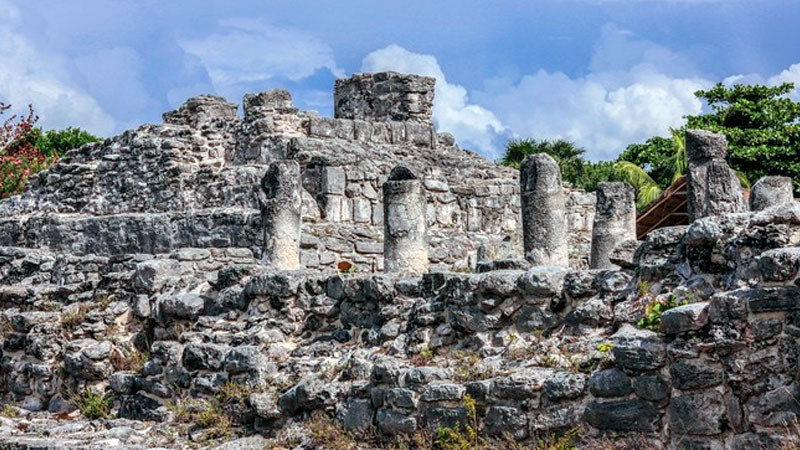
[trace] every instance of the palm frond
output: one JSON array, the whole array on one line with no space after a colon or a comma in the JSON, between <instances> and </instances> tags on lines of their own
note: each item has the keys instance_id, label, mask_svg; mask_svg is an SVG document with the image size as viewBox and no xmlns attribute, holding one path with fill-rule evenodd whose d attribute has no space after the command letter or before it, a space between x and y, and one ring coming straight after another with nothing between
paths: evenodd
<instances>
[{"instance_id":1,"label":"palm frond","mask_svg":"<svg viewBox=\"0 0 800 450\"><path fill-rule=\"evenodd\" d=\"M644 208L660 197L663 191L660 186L654 185L650 185L640 189L637 193L637 208L642 209Z\"/></svg>"},{"instance_id":2,"label":"palm frond","mask_svg":"<svg viewBox=\"0 0 800 450\"><path fill-rule=\"evenodd\" d=\"M615 164L615 168L620 175L635 188L637 197L637 207L641 209L651 203L660 196L663 191L661 187L647 174L645 170L633 163L628 161L620 161Z\"/></svg>"},{"instance_id":3,"label":"palm frond","mask_svg":"<svg viewBox=\"0 0 800 450\"><path fill-rule=\"evenodd\" d=\"M741 184L742 188L746 189L750 189L751 185L751 184L745 173L739 170L734 169L734 171Z\"/></svg>"},{"instance_id":4,"label":"palm frond","mask_svg":"<svg viewBox=\"0 0 800 450\"><path fill-rule=\"evenodd\" d=\"M673 183L683 176L686 171L688 166L685 143L685 132L680 129L669 128L672 138L673 147L675 152L674 158L674 168Z\"/></svg>"}]
</instances>

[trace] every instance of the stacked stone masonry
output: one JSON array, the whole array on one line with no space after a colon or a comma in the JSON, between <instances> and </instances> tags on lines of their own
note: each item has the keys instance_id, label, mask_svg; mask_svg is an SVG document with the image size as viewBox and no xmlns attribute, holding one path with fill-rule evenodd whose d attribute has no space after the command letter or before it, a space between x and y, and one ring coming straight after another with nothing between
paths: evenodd
<instances>
[{"instance_id":1,"label":"stacked stone masonry","mask_svg":"<svg viewBox=\"0 0 800 450\"><path fill-rule=\"evenodd\" d=\"M287 91L272 91L244 97L244 119L236 117L235 106L218 97L202 96L188 100L180 109L164 114L164 125L147 125L71 152L54 168L38 176L25 193L0 204L0 244L85 254L162 253L185 247L225 248L248 247L260 258L264 247L259 199L260 182L270 162L291 159L301 164L303 211L301 266L317 270L334 270L340 261L353 262L359 271L382 271L382 185L393 167L403 163L420 175L427 191L431 267L464 270L474 267L479 246L487 247L492 258L516 257L521 254L519 191L516 171L501 167L455 145L451 135L436 132L430 121L355 120L327 118L296 110ZM592 194L570 193L572 265L586 266L591 227Z\"/></svg>"},{"instance_id":2,"label":"stacked stone masonry","mask_svg":"<svg viewBox=\"0 0 800 450\"><path fill-rule=\"evenodd\" d=\"M414 96L402 94L412 77L375 74L337 83L337 115L354 117L331 119L296 110L284 90L245 96L242 120L232 105L215 96L196 97L164 117L165 125L149 125L74 151L32 182L24 193L0 204L0 448L327 448L310 428L323 417L349 432L358 448L375 448L409 436L475 427L482 440L512 439L530 447L564 433L576 436L580 448L776 449L797 446L800 387L800 205L786 196L784 180L764 180L751 211L715 187L698 196L696 210L708 212L687 226L656 229L640 242L628 237L630 192L620 185L605 186L595 221L595 195L564 189L570 265L532 265L522 257L521 187L515 170L499 167L455 146L451 135L436 133L429 121L426 79L413 83ZM414 241L428 233L428 269L396 270L383 262L384 233ZM383 202L385 192L424 195L424 221L409 235L384 222L384 210L412 203L404 194ZM714 159L693 166L710 187L731 182L724 160ZM594 222L604 227L603 254L610 264L603 269L587 269ZM104 418L81 417L80 405L87 392L104 393L110 401ZM654 302L673 305L646 327ZM295 250L299 265L275 256L275 248ZM280 248L268 243L278 237L295 243ZM341 261L355 263L356 273L337 267ZM374 99L367 86L386 83ZM396 110L373 106L388 98ZM411 183L393 192L391 182ZM713 211L733 205L737 212Z\"/></svg>"}]
</instances>

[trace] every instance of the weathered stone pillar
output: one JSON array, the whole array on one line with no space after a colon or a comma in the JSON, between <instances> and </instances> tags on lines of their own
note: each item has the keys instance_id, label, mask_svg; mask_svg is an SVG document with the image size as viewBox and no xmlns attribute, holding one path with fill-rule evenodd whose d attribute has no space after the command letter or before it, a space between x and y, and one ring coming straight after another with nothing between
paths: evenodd
<instances>
[{"instance_id":1,"label":"weathered stone pillar","mask_svg":"<svg viewBox=\"0 0 800 450\"><path fill-rule=\"evenodd\" d=\"M302 204L300 166L296 161L282 160L271 164L261 182L263 197L261 201L262 218L264 225L264 240L265 246L263 259L265 263L273 269L286 270L294 270L300 267L299 247L300 241L301 217L301 208Z\"/></svg>"},{"instance_id":2,"label":"weathered stone pillar","mask_svg":"<svg viewBox=\"0 0 800 450\"><path fill-rule=\"evenodd\" d=\"M752 187L750 194L750 209L753 211L759 211L772 206L789 203L793 201L793 187L791 177L775 176L765 176L758 180Z\"/></svg>"},{"instance_id":3,"label":"weathered stone pillar","mask_svg":"<svg viewBox=\"0 0 800 450\"><path fill-rule=\"evenodd\" d=\"M726 163L727 143L724 135L702 130L686 130L685 144L688 163L687 179L689 200L688 205L690 220L695 220L702 217L727 213L741 212L746 210L740 183L735 173Z\"/></svg>"},{"instance_id":4,"label":"weathered stone pillar","mask_svg":"<svg viewBox=\"0 0 800 450\"><path fill-rule=\"evenodd\" d=\"M525 158L521 165L520 177L524 258L534 265L553 265L565 267L569 266L565 201L560 170L554 159L545 153L539 153Z\"/></svg>"},{"instance_id":5,"label":"weathered stone pillar","mask_svg":"<svg viewBox=\"0 0 800 450\"><path fill-rule=\"evenodd\" d=\"M608 269L618 267L610 262L609 257L616 246L627 240L636 240L636 213L634 189L629 184L618 182L600 182L596 192L597 197L596 210L593 223L590 265L591 269Z\"/></svg>"},{"instance_id":6,"label":"weathered stone pillar","mask_svg":"<svg viewBox=\"0 0 800 450\"><path fill-rule=\"evenodd\" d=\"M388 179L383 186L384 232L384 272L403 272L424 273L428 271L428 244L426 210L427 206L425 191L422 183L411 170L403 166L396 166L391 172Z\"/></svg>"}]
</instances>

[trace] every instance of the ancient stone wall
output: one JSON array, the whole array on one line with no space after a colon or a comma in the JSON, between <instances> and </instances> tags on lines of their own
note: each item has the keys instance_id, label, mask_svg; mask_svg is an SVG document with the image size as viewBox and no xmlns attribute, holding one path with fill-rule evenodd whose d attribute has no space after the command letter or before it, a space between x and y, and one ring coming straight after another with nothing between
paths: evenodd
<instances>
[{"instance_id":1,"label":"ancient stone wall","mask_svg":"<svg viewBox=\"0 0 800 450\"><path fill-rule=\"evenodd\" d=\"M336 80L334 92L334 114L336 118L356 119L378 121L392 120L403 121L430 122L432 117L435 78L401 74L394 72L370 73L356 75L348 79Z\"/></svg>"},{"instance_id":2,"label":"ancient stone wall","mask_svg":"<svg viewBox=\"0 0 800 450\"><path fill-rule=\"evenodd\" d=\"M0 202L0 245L42 248L79 254L166 253L183 247L248 248L260 259L265 245L258 186L270 162L293 158L301 165L303 209L301 266L318 270L335 270L339 262L354 263L358 271L383 271L383 208L380 190L392 167L403 163L420 175L426 189L431 268L473 270L481 247L492 260L521 256L519 187L515 170L498 166L456 146L451 135L437 132L430 121L399 115L373 117L372 113L355 116L366 120L321 117L295 109L286 90L244 96L244 118L238 119L233 105L218 97L204 96L191 99L177 110L164 114L164 125L148 125L68 153L55 167L37 176L23 195ZM593 194L572 194L567 199L571 265L585 268L591 232ZM388 97L407 95L433 87L427 78L413 82L390 75ZM340 86L339 99L352 95L355 103L366 101L362 76L356 76L348 89Z\"/></svg>"},{"instance_id":3,"label":"ancient stone wall","mask_svg":"<svg viewBox=\"0 0 800 450\"><path fill-rule=\"evenodd\" d=\"M553 267L471 273L430 273L416 279L386 275L333 275L267 270L246 250L187 249L163 255L74 256L20 248L0 248L0 319L3 325L0 388L16 404L29 411L48 410L55 414L73 409L68 393L106 386L114 395L114 414L133 421L176 422L175 401L217 402L227 385L250 386L244 402L219 406L246 431L271 436L319 411L326 412L346 429L370 439L395 439L397 435L477 424L481 436L500 439L507 433L524 443L579 426L587 443L607 436L634 445L692 448L775 448L792 443L795 435L785 430L797 417L797 281L800 268L800 205L786 204L756 212L704 218L688 226L652 231L625 265L633 270L575 270ZM654 331L634 326L652 300L681 304L663 313ZM188 434L196 440L210 439L196 423ZM477 403L475 418L464 405L466 395ZM20 438L40 444L48 439L19 432ZM134 364L134 354L147 350L150 359Z\"/></svg>"}]
</instances>

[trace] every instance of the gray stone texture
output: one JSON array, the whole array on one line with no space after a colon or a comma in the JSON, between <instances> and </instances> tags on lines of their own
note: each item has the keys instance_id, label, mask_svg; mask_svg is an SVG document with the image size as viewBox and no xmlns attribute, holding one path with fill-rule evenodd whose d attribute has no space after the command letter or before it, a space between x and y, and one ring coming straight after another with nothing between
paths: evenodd
<instances>
[{"instance_id":1,"label":"gray stone texture","mask_svg":"<svg viewBox=\"0 0 800 450\"><path fill-rule=\"evenodd\" d=\"M739 180L735 173L728 165L726 161L727 151L727 142L724 135L702 130L686 130L685 144L688 164L687 172L689 201L688 206L691 220L713 215L741 212L747 209L745 205Z\"/></svg>"},{"instance_id":2,"label":"gray stone texture","mask_svg":"<svg viewBox=\"0 0 800 450\"><path fill-rule=\"evenodd\" d=\"M426 187L426 212L430 241L429 263L438 270L469 270L475 266L478 247L485 246L489 259L507 259L521 255L519 186L515 169L506 168L459 148L450 137L437 133L430 121L331 119L295 109L288 91L275 90L247 95L243 102L244 118L236 117L236 106L216 97L202 96L188 100L185 105L167 114L165 124L144 126L70 152L57 165L33 179L30 191L0 203L0 245L40 248L81 255L160 254L187 247L212 249L247 248L257 258L264 257L264 228L259 202L261 181L270 163L290 159L300 163L302 184L302 266L316 271L335 271L342 260L354 264L358 272L382 271L383 210L381 188L391 169L400 163L415 171ZM583 218L592 213L594 195L569 190L570 239L576 241L569 258L574 267L585 267L592 225Z\"/></svg>"},{"instance_id":3,"label":"gray stone texture","mask_svg":"<svg viewBox=\"0 0 800 450\"><path fill-rule=\"evenodd\" d=\"M617 267L609 260L617 246L623 245L627 242L636 239L636 217L635 194L633 188L626 183L614 182L600 182L597 189L597 204L592 233L592 242L590 264L591 269L608 269Z\"/></svg>"},{"instance_id":4,"label":"gray stone texture","mask_svg":"<svg viewBox=\"0 0 800 450\"><path fill-rule=\"evenodd\" d=\"M302 209L300 167L296 161L279 161L270 165L261 181L261 188L263 192L261 203L262 219L264 226L264 262L273 269L293 270L300 267L300 259L299 252Z\"/></svg>"},{"instance_id":5,"label":"gray stone texture","mask_svg":"<svg viewBox=\"0 0 800 450\"><path fill-rule=\"evenodd\" d=\"M564 188L566 227L579 236L569 238L571 267L532 266L521 260L521 197L517 174L455 147L453 137L437 134L428 121L330 119L296 110L285 90L246 96L243 119L222 99L200 97L167 115L168 124L148 125L70 152L56 166L34 178L24 193L0 202L0 420L0 448L181 448L207 444L227 418L236 436L218 448L269 448L285 445L284 435L298 448L320 447L307 419L338 422L367 449L385 444L394 434L433 433L441 426L464 428L475 423L488 447L509 434L522 447L539 445L542 437L581 428L581 444L627 448L779 448L797 441L790 425L800 417L797 343L800 302L800 204L782 203L757 211L707 216L688 225L654 230L642 242L624 241L613 259L625 268L586 270L596 196ZM413 172L424 193L420 216L428 229L428 272L420 274L383 273L385 220L381 185L399 164ZM299 167L293 183L272 185L299 191L300 225L292 228L301 267L290 272L264 264L267 195L260 183L271 164L294 160ZM109 395L113 417L94 421L80 416L71 399L85 389ZM669 293L692 303L661 313L661 328L637 326L649 304L668 301ZM218 422L177 423L175 410L200 411L205 404L221 415ZM355 273L335 269L342 260L355 263ZM474 419L468 409L467 393L475 402Z\"/></svg>"},{"instance_id":6,"label":"gray stone texture","mask_svg":"<svg viewBox=\"0 0 800 450\"><path fill-rule=\"evenodd\" d=\"M422 274L428 271L428 236L427 231L425 189L422 183L411 170L403 166L398 166L393 169L383 187L384 223L384 271L389 272L405 272Z\"/></svg>"},{"instance_id":7,"label":"gray stone texture","mask_svg":"<svg viewBox=\"0 0 800 450\"><path fill-rule=\"evenodd\" d=\"M793 201L793 186L791 177L773 176L766 176L761 178L752 186L749 199L750 203L750 209L753 211L759 211L774 206L785 204Z\"/></svg>"},{"instance_id":8,"label":"gray stone texture","mask_svg":"<svg viewBox=\"0 0 800 450\"><path fill-rule=\"evenodd\" d=\"M334 90L334 114L336 118L379 121L414 121L427 122L431 121L434 93L435 78L413 75L409 75L392 72L356 74L352 78L336 80Z\"/></svg>"},{"instance_id":9,"label":"gray stone texture","mask_svg":"<svg viewBox=\"0 0 800 450\"><path fill-rule=\"evenodd\" d=\"M569 256L567 244L567 235L565 201L560 171L554 159L544 152L526 157L521 164L520 175L520 184L522 207L522 224L524 256L532 265L569 266Z\"/></svg>"}]
</instances>

